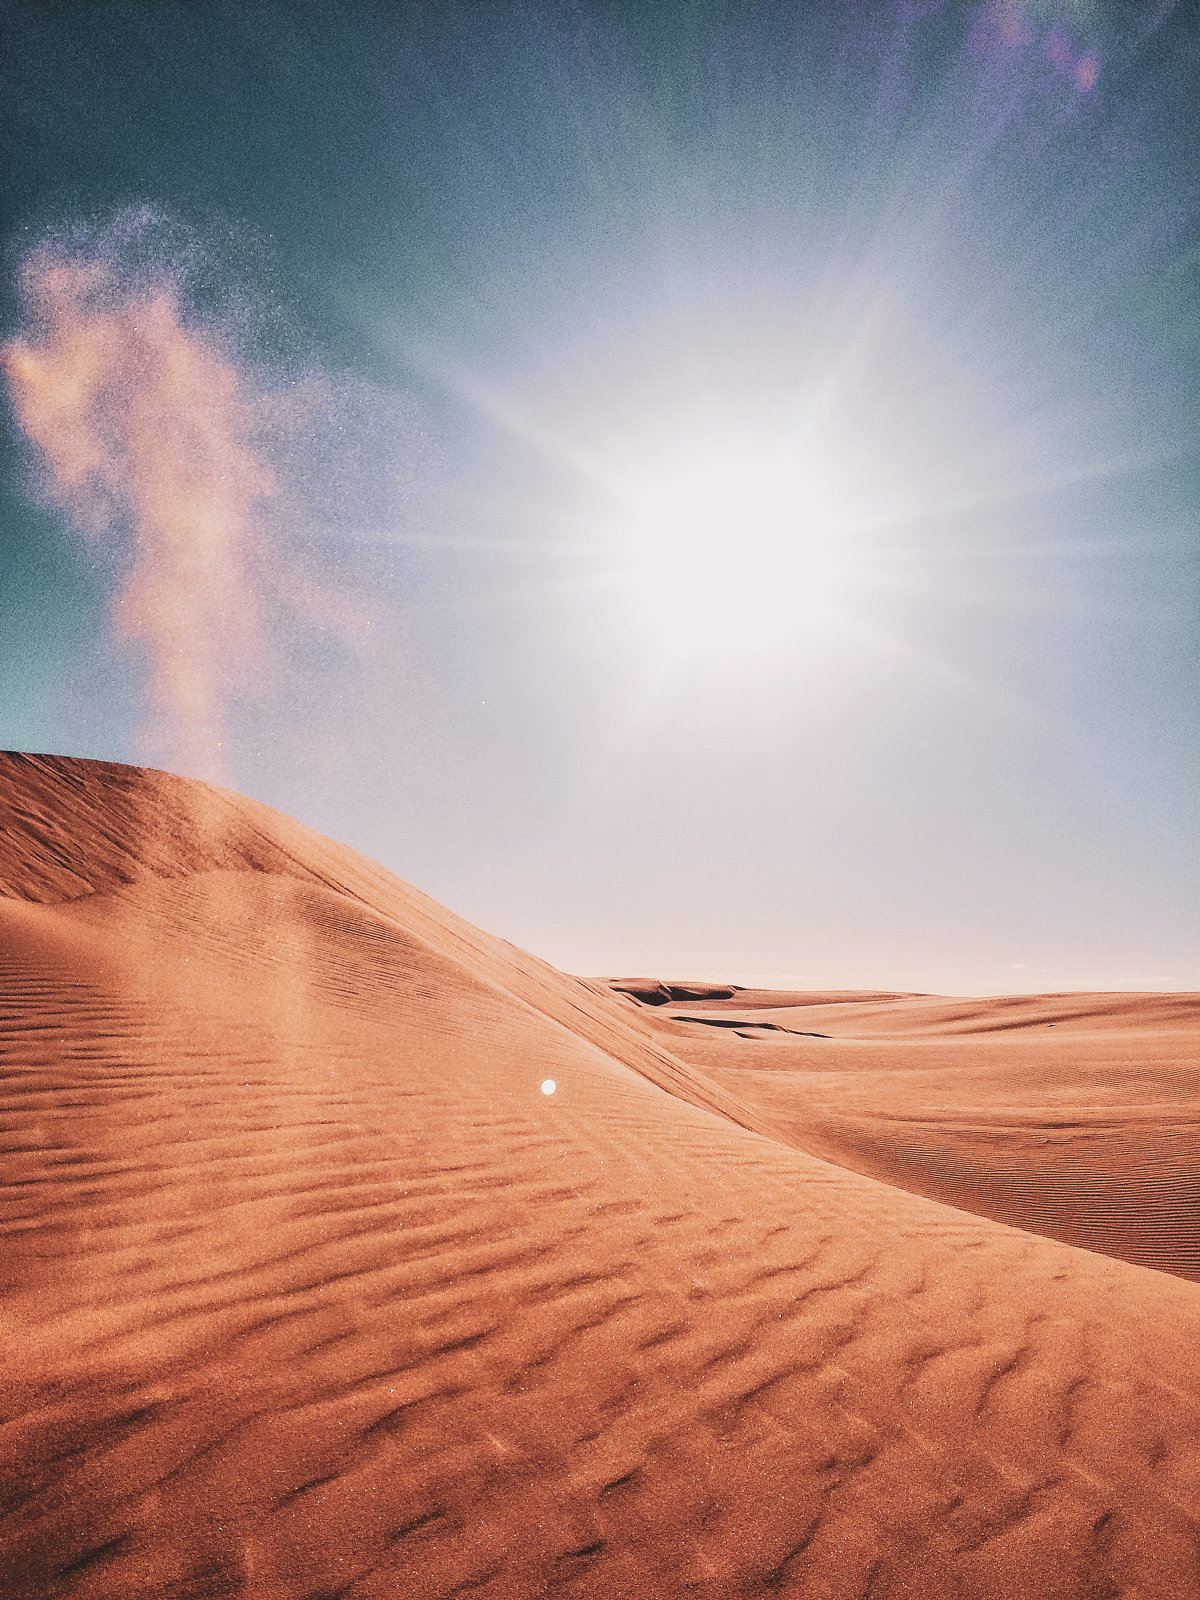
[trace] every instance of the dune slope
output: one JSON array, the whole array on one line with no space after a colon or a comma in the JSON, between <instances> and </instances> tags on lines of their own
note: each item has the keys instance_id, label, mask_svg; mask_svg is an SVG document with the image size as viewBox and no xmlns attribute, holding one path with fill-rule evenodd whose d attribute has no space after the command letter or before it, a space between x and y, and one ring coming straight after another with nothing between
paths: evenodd
<instances>
[{"instance_id":1,"label":"dune slope","mask_svg":"<svg viewBox=\"0 0 1200 1600\"><path fill-rule=\"evenodd\" d=\"M724 1086L787 1142L892 1184L1039 1233L1200 1282L1200 994L1074 994L955 1000L932 996L811 996L730 990L699 1002L657 1002L648 1016L666 1046Z\"/></svg>"},{"instance_id":2,"label":"dune slope","mask_svg":"<svg viewBox=\"0 0 1200 1600\"><path fill-rule=\"evenodd\" d=\"M183 781L92 762L0 757L3 1337L0 1347L0 1594L24 1597L587 1597L1200 1596L1200 1285L978 1217L797 1149L777 1107L683 1058L632 1000L568 978L464 924L362 859L247 801Z\"/></svg>"}]
</instances>

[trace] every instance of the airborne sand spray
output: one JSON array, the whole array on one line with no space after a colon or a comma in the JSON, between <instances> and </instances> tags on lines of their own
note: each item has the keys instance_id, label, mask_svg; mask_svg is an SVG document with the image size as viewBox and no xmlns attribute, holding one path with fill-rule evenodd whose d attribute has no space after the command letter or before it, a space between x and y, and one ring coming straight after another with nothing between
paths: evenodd
<instances>
[{"instance_id":1,"label":"airborne sand spray","mask_svg":"<svg viewBox=\"0 0 1200 1600\"><path fill-rule=\"evenodd\" d=\"M149 716L144 739L151 758L210 779L226 777L226 715L237 700L270 684L321 639L353 651L378 615L378 602L328 555L329 524L350 515L379 523L394 513L396 435L411 431L394 396L252 354L253 296L231 294L219 263L190 230L149 209L122 212L108 223L50 235L26 254L18 274L23 326L0 350L15 418L35 452L40 492L120 574L112 612L114 632L142 654L149 670Z\"/></svg>"},{"instance_id":2,"label":"airborne sand spray","mask_svg":"<svg viewBox=\"0 0 1200 1600\"><path fill-rule=\"evenodd\" d=\"M26 260L21 285L31 333L7 345L4 358L16 416L27 437L41 450L59 498L80 527L101 539L118 523L127 523L137 553L114 615L120 633L144 646L152 667L155 739L168 758L219 771L221 706L231 674L239 676L253 663L262 626L244 552L254 534L257 506L274 490L273 476L246 443L252 426L236 368L201 333L186 326L177 294L169 279L145 288L127 282L104 260L65 260L52 249L41 249Z\"/></svg>"}]
</instances>

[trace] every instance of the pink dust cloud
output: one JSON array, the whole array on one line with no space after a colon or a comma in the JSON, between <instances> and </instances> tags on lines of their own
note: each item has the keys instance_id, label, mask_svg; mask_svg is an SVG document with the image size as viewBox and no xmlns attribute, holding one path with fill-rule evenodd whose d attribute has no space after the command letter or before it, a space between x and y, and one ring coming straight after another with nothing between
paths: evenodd
<instances>
[{"instance_id":1,"label":"pink dust cloud","mask_svg":"<svg viewBox=\"0 0 1200 1600\"><path fill-rule=\"evenodd\" d=\"M175 288L165 281L143 290L123 286L106 262L61 261L52 250L41 250L25 261L21 286L31 332L6 344L2 356L16 418L45 461L51 494L92 540L103 540L117 521L127 524L135 546L132 568L114 609L117 630L145 650L150 661L155 740L169 759L212 772L221 770L221 711L228 683L249 671L259 658L262 629L257 592L246 564L258 507L275 489L273 475L248 445L254 421L236 369L203 335L185 326Z\"/></svg>"},{"instance_id":2,"label":"pink dust cloud","mask_svg":"<svg viewBox=\"0 0 1200 1600\"><path fill-rule=\"evenodd\" d=\"M362 484L327 460L319 472L310 465L338 448L363 455L375 441L354 438L353 407L334 381L319 372L286 381L240 357L234 342L190 312L184 270L171 263L140 265L127 247L146 220L118 218L115 226L64 242L51 239L27 255L19 277L25 325L0 351L15 419L37 454L41 490L96 550L113 559L123 576L111 613L115 633L142 654L149 669L149 724L144 733L152 758L211 779L226 776L226 713L250 690L261 696L317 636L332 640L354 655L378 618L378 604L333 573L313 529L322 501L363 502Z\"/></svg>"}]
</instances>

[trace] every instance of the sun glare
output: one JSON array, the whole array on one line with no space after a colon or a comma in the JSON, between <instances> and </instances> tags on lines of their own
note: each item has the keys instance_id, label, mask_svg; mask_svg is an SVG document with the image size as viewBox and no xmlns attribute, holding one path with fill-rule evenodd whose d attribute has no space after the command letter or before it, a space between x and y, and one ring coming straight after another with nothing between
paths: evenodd
<instances>
[{"instance_id":1,"label":"sun glare","mask_svg":"<svg viewBox=\"0 0 1200 1600\"><path fill-rule=\"evenodd\" d=\"M773 652L832 623L848 572L848 531L835 494L812 463L805 461L797 450L720 435L694 442L624 480L616 532L623 577L657 635L677 653L742 656Z\"/></svg>"}]
</instances>

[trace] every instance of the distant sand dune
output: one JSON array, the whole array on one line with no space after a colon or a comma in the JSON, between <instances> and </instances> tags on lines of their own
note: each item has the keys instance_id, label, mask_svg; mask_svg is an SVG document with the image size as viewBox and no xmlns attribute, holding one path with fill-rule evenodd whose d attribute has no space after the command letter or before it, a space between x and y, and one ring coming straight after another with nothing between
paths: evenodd
<instances>
[{"instance_id":1,"label":"distant sand dune","mask_svg":"<svg viewBox=\"0 0 1200 1600\"><path fill-rule=\"evenodd\" d=\"M1196 1102L1191 1001L1115 1002L1105 1020L1054 1000L1063 1027L978 1033L931 1011L868 1040L848 1009L696 998L652 1006L567 977L462 922L359 857L246 800L162 776L92 762L0 757L3 1341L0 1345L0 1596L432 1600L436 1597L971 1597L1200 1596L1200 1286L1160 1271L970 1214L988 1172L1038 1174L1021 1133L1076 1141L1045 1148L1079 1188L1087 1140L1102 1128L1111 1150L1153 1128L1145 1192L1183 1172ZM840 1037L751 1036L671 1016L740 1002L761 1020ZM869 1002L875 1019L916 1007L959 1003L905 998ZM1077 1124L1042 1133L1083 1085Z\"/></svg>"},{"instance_id":2,"label":"distant sand dune","mask_svg":"<svg viewBox=\"0 0 1200 1600\"><path fill-rule=\"evenodd\" d=\"M1079 994L956 1000L924 996L808 1000L799 994L772 1008L740 991L726 1000L667 1005L648 1013L670 1047L757 1110L782 1140L911 1191L1060 1240L1200 1281L1200 994ZM763 1040L770 1048L746 1050L740 1039Z\"/></svg>"}]
</instances>

